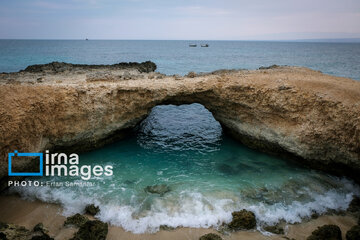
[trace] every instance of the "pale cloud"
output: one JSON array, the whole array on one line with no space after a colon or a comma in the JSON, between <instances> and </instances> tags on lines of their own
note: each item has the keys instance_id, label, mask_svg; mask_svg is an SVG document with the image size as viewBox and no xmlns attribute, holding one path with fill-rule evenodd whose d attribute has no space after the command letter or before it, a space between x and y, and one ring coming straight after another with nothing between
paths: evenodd
<instances>
[{"instance_id":1,"label":"pale cloud","mask_svg":"<svg viewBox=\"0 0 360 240\"><path fill-rule=\"evenodd\" d=\"M51 0L14 0L0 2L0 15L3 20L0 24L0 38L55 38L62 39L67 38L74 39L87 37L95 39L225 39L233 40L264 39L270 39L327 38L356 37L360 37L360 0L276 0L272 1L264 0L185 0L179 1L157 0Z\"/></svg>"}]
</instances>

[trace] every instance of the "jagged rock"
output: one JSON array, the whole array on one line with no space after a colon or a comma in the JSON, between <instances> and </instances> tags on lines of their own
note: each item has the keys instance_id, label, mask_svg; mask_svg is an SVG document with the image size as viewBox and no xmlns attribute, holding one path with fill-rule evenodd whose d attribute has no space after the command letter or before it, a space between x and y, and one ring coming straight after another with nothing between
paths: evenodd
<instances>
[{"instance_id":1,"label":"jagged rock","mask_svg":"<svg viewBox=\"0 0 360 240\"><path fill-rule=\"evenodd\" d=\"M90 215L95 216L98 212L99 214L100 209L99 207L94 205L95 204L90 204L85 207L85 212Z\"/></svg>"},{"instance_id":2,"label":"jagged rock","mask_svg":"<svg viewBox=\"0 0 360 240\"><path fill-rule=\"evenodd\" d=\"M82 215L78 213L72 216L68 217L64 223L64 226L71 225L73 225L79 227L86 223L89 219L85 216Z\"/></svg>"},{"instance_id":3,"label":"jagged rock","mask_svg":"<svg viewBox=\"0 0 360 240\"><path fill-rule=\"evenodd\" d=\"M284 234L284 229L281 227L276 225L274 226L268 226L264 227L264 230L275 234Z\"/></svg>"},{"instance_id":4,"label":"jagged rock","mask_svg":"<svg viewBox=\"0 0 360 240\"><path fill-rule=\"evenodd\" d=\"M144 190L147 192L155 194L158 194L162 195L170 191L171 191L170 187L164 184L160 184L160 185L147 186Z\"/></svg>"},{"instance_id":5,"label":"jagged rock","mask_svg":"<svg viewBox=\"0 0 360 240\"><path fill-rule=\"evenodd\" d=\"M200 237L199 240L222 240L222 239L219 235L212 233L208 233L210 234L206 234Z\"/></svg>"},{"instance_id":6,"label":"jagged rock","mask_svg":"<svg viewBox=\"0 0 360 240\"><path fill-rule=\"evenodd\" d=\"M2 223L0 226L0 230L1 236L3 239L12 240L29 240L31 237L32 232L22 226L19 226L14 224L10 224Z\"/></svg>"},{"instance_id":7,"label":"jagged rock","mask_svg":"<svg viewBox=\"0 0 360 240\"><path fill-rule=\"evenodd\" d=\"M352 212L356 212L360 211L360 197L358 196L354 196L351 202L350 203L348 208L347 211Z\"/></svg>"},{"instance_id":8,"label":"jagged rock","mask_svg":"<svg viewBox=\"0 0 360 240\"><path fill-rule=\"evenodd\" d=\"M20 226L13 224L0 223L0 240L55 240L52 238L47 234L48 232L43 226L41 223L35 226L33 231L31 231L22 226Z\"/></svg>"},{"instance_id":9,"label":"jagged rock","mask_svg":"<svg viewBox=\"0 0 360 240\"><path fill-rule=\"evenodd\" d=\"M47 234L49 233L49 230L44 227L42 223L38 223L38 224L34 226L33 231L35 232L39 232Z\"/></svg>"},{"instance_id":10,"label":"jagged rock","mask_svg":"<svg viewBox=\"0 0 360 240\"><path fill-rule=\"evenodd\" d=\"M71 240L105 240L108 232L108 224L98 220L93 220L95 221L88 221L80 227L78 231Z\"/></svg>"},{"instance_id":11,"label":"jagged rock","mask_svg":"<svg viewBox=\"0 0 360 240\"><path fill-rule=\"evenodd\" d=\"M228 225L228 227L232 230L252 229L253 228L256 226L256 220L255 215L253 212L242 209L244 210L233 212L232 215L232 220Z\"/></svg>"},{"instance_id":12,"label":"jagged rock","mask_svg":"<svg viewBox=\"0 0 360 240\"><path fill-rule=\"evenodd\" d=\"M360 240L360 226L358 225L354 226L346 233L346 240Z\"/></svg>"},{"instance_id":13,"label":"jagged rock","mask_svg":"<svg viewBox=\"0 0 360 240\"><path fill-rule=\"evenodd\" d=\"M314 231L312 233L307 239L308 240L342 240L341 231L339 227L335 225L326 225L319 227Z\"/></svg>"}]
</instances>

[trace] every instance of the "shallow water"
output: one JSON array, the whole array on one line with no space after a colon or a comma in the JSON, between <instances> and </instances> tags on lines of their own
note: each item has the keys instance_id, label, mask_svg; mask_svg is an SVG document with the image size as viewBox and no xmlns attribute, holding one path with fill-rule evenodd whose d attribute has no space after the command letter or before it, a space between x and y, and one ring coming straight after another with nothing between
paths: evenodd
<instances>
[{"instance_id":1,"label":"shallow water","mask_svg":"<svg viewBox=\"0 0 360 240\"><path fill-rule=\"evenodd\" d=\"M231 212L245 208L255 212L259 228L265 224L272 224L282 220L292 223L297 222L315 212L322 213L330 209L346 209L354 193L359 193L359 187L346 179L341 179L294 165L276 157L254 151L224 135L220 125L202 105L198 104L176 106L169 105L155 107L147 119L142 122L132 137L80 155L80 164L85 165L113 165L115 174L111 177L93 177L88 181L97 183L95 187L40 187L12 188L11 191L19 192L24 197L63 204L66 215L82 211L87 203L99 204L101 209L99 218L135 233L152 232L156 231L164 224L174 227L214 227L231 220ZM144 190L147 186L164 184L170 188L169 192L162 194L151 194ZM77 177L54 177L49 180L64 181L82 181Z\"/></svg>"},{"instance_id":2,"label":"shallow water","mask_svg":"<svg viewBox=\"0 0 360 240\"><path fill-rule=\"evenodd\" d=\"M322 43L300 42L273 42L251 41L148 41L118 40L92 40L88 41L78 40L0 40L0 72L18 71L25 68L29 65L47 63L54 61L63 61L71 63L94 64L110 64L127 61L140 62L150 60L156 63L158 67L158 71L167 74L185 74L190 71L201 72L207 72L222 69L256 69L262 66L268 66L273 64L303 66L322 71L328 74L347 77L360 80L360 43ZM205 42L209 43L211 47L205 48L200 47L192 48L188 47L188 43L195 43L199 45Z\"/></svg>"}]
</instances>

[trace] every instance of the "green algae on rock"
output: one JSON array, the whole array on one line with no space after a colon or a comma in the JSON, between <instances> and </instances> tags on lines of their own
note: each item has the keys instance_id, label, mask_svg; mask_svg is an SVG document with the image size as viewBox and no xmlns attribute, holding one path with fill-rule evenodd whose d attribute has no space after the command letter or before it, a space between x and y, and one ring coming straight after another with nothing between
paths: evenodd
<instances>
[{"instance_id":1,"label":"green algae on rock","mask_svg":"<svg viewBox=\"0 0 360 240\"><path fill-rule=\"evenodd\" d=\"M228 225L228 227L232 230L238 230L251 229L255 227L256 225L256 220L255 215L253 212L242 209L244 210L233 212L232 215L232 220Z\"/></svg>"}]
</instances>

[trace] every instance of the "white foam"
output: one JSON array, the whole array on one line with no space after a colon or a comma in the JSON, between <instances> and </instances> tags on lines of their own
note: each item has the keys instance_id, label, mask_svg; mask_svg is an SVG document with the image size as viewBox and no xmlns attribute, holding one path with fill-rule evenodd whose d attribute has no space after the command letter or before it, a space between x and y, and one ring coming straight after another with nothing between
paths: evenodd
<instances>
[{"instance_id":1,"label":"white foam","mask_svg":"<svg viewBox=\"0 0 360 240\"><path fill-rule=\"evenodd\" d=\"M20 193L25 199L38 199L45 202L51 202L60 203L64 209L63 215L67 216L80 212L84 210L85 205L92 203L100 206L100 212L97 217L101 220L116 226L121 226L126 230L135 233L155 232L159 230L160 225L166 225L172 227L185 227L204 228L220 226L223 222L227 223L231 221L231 212L245 208L252 211L256 214L259 229L263 224L275 224L281 220L291 223L301 222L301 218L310 217L312 213L316 212L320 214L325 212L330 209L341 210L345 210L348 206L354 193L359 194L359 188L348 181L343 180L343 188L338 190L333 189L321 194L310 193L314 200L302 203L298 201L294 201L290 204L278 203L271 205L267 205L263 203L256 203L252 204L241 199L236 194L232 195L228 192L224 194L204 194L197 192L191 192L183 191L176 194L170 194L152 199L151 205L146 209L141 209L141 205L133 206L116 203L106 203L102 202L95 196L91 198L78 195L70 188L30 187L23 188L19 187L10 190Z\"/></svg>"}]
</instances>

